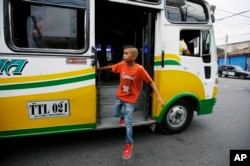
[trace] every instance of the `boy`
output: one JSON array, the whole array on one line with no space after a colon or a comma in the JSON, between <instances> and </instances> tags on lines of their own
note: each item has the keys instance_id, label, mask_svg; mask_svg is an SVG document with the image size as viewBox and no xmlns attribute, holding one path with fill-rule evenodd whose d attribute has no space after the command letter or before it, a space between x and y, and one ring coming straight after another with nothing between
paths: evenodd
<instances>
[{"instance_id":1,"label":"boy","mask_svg":"<svg viewBox=\"0 0 250 166\"><path fill-rule=\"evenodd\" d=\"M133 147L132 128L132 119L134 108L142 86L143 81L148 82L151 87L157 96L157 100L162 106L164 103L161 97L155 84L145 69L140 65L134 62L138 55L138 49L133 46L125 46L123 53L123 60L120 62L114 65L97 68L97 71L111 69L115 73L120 73L120 82L117 91L116 96L117 98L115 102L114 115L120 118L119 125L122 126L126 126L126 134L125 145L123 153L123 159L129 159L131 156ZM121 112L122 107L124 107L124 112Z\"/></svg>"}]
</instances>

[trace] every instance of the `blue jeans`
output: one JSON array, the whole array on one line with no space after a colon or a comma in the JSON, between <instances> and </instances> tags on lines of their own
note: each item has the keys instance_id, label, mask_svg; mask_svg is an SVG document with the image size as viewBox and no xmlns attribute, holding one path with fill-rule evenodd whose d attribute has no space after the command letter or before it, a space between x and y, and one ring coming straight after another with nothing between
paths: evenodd
<instances>
[{"instance_id":1,"label":"blue jeans","mask_svg":"<svg viewBox=\"0 0 250 166\"><path fill-rule=\"evenodd\" d=\"M124 118L125 122L126 131L126 135L125 142L131 144L133 144L133 140L132 136L133 132L132 125L132 119L135 106L135 104L134 103L130 103L122 101L117 98L115 102L114 112L114 116L117 117ZM122 108L124 108L123 112L122 109Z\"/></svg>"}]
</instances>

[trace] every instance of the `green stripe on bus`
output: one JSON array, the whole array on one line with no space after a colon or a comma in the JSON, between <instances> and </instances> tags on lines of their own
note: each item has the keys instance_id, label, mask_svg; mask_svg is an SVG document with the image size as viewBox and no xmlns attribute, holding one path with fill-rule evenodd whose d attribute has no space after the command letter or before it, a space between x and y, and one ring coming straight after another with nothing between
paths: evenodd
<instances>
[{"instance_id":1,"label":"green stripe on bus","mask_svg":"<svg viewBox=\"0 0 250 166\"><path fill-rule=\"evenodd\" d=\"M216 98L210 98L212 99L201 100L201 106L200 111L196 114L200 115L211 114L213 111L213 107L215 104L217 100Z\"/></svg>"},{"instance_id":2,"label":"green stripe on bus","mask_svg":"<svg viewBox=\"0 0 250 166\"><path fill-rule=\"evenodd\" d=\"M197 114L200 115L211 114L213 111L213 107L215 104L217 100L216 98L206 99L202 100L198 100L198 98L195 99L199 102L199 104L198 109L199 107ZM165 107L161 110L163 110L159 116L155 118L158 123L161 123L163 120L165 113L169 108L174 101L178 101L177 100L176 98L173 98L173 101L168 103L168 104L164 106ZM177 97L179 97L178 95Z\"/></svg>"},{"instance_id":3,"label":"green stripe on bus","mask_svg":"<svg viewBox=\"0 0 250 166\"><path fill-rule=\"evenodd\" d=\"M164 60L164 65L176 65L180 66L180 63L178 61L172 60ZM157 61L153 63L155 64L153 65L158 66L159 66L163 63L161 61Z\"/></svg>"},{"instance_id":4,"label":"green stripe on bus","mask_svg":"<svg viewBox=\"0 0 250 166\"><path fill-rule=\"evenodd\" d=\"M95 74L89 74L91 75L86 75L72 78L68 78L59 80L46 81L40 82L26 83L18 84L4 85L0 85L0 90L7 90L24 89L34 88L45 87L59 85L71 83L83 81L90 80L95 78Z\"/></svg>"},{"instance_id":5,"label":"green stripe on bus","mask_svg":"<svg viewBox=\"0 0 250 166\"><path fill-rule=\"evenodd\" d=\"M62 126L50 127L44 128L40 128L26 129L16 130L0 131L0 138L4 138L19 137L28 136L43 135L59 133L73 132L82 131L92 130L96 128L96 124L94 123L90 124L84 124L76 125Z\"/></svg>"}]
</instances>

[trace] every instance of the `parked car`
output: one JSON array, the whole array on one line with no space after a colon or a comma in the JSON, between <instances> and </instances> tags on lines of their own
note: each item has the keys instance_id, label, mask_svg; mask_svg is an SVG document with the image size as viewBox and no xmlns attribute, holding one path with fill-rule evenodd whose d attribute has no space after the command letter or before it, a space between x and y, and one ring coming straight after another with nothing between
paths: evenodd
<instances>
[{"instance_id":1,"label":"parked car","mask_svg":"<svg viewBox=\"0 0 250 166\"><path fill-rule=\"evenodd\" d=\"M223 76L228 77L238 77L243 79L250 78L250 73L249 71L245 71L242 69L243 68L237 65L221 65L220 67L219 65L218 71L218 75L219 77Z\"/></svg>"}]
</instances>

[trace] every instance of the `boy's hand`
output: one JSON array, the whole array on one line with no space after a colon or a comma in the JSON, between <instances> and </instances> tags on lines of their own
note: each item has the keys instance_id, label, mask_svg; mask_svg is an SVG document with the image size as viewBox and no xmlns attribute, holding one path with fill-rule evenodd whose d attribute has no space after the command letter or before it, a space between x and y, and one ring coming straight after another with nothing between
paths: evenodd
<instances>
[{"instance_id":1,"label":"boy's hand","mask_svg":"<svg viewBox=\"0 0 250 166\"><path fill-rule=\"evenodd\" d=\"M162 99L160 98L162 97L157 97L157 100L160 105L161 103L162 108L164 105L164 103Z\"/></svg>"},{"instance_id":2,"label":"boy's hand","mask_svg":"<svg viewBox=\"0 0 250 166\"><path fill-rule=\"evenodd\" d=\"M98 68L96 68L96 72L99 73L101 70Z\"/></svg>"}]
</instances>

